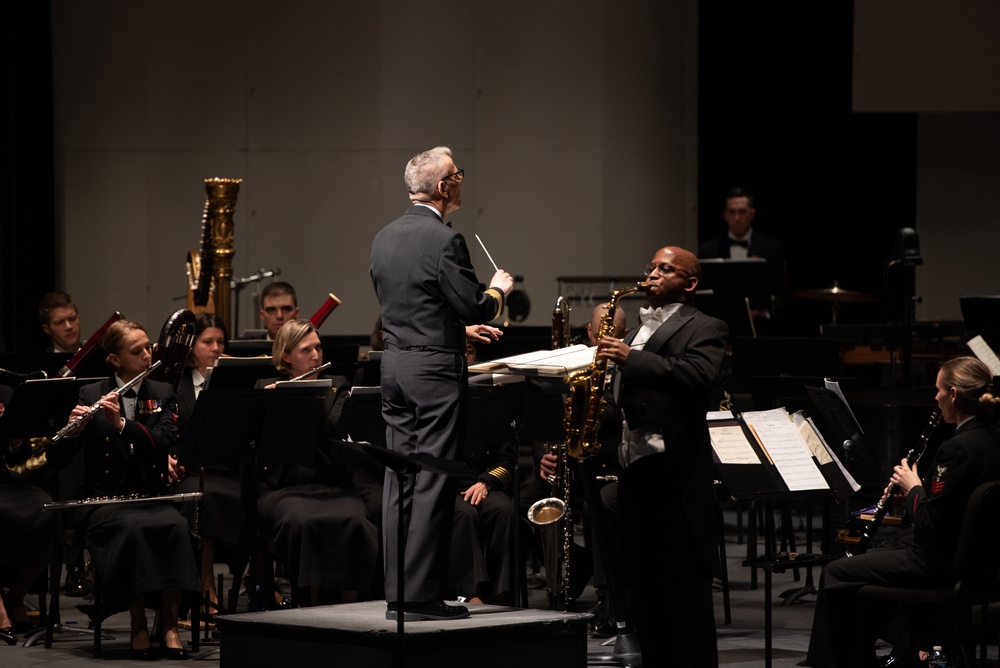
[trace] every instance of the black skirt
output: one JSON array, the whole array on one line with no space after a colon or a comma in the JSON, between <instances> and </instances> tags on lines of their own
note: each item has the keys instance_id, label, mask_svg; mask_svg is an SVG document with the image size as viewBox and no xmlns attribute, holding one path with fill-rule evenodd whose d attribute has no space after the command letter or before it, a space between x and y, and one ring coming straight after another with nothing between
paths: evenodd
<instances>
[{"instance_id":1,"label":"black skirt","mask_svg":"<svg viewBox=\"0 0 1000 668\"><path fill-rule=\"evenodd\" d=\"M90 552L101 582L105 608L109 610L124 610L144 594L161 591L201 591L192 535L186 520L176 506L158 502L154 503L121 503L74 510L73 524L84 532L85 546Z\"/></svg>"},{"instance_id":2,"label":"black skirt","mask_svg":"<svg viewBox=\"0 0 1000 668\"><path fill-rule=\"evenodd\" d=\"M0 539L0 566L20 566L51 563L53 532L52 523L55 517L51 514L43 511L43 504L53 501L48 494L34 485L25 483L0 484L0 527L2 527L2 539Z\"/></svg>"},{"instance_id":3,"label":"black skirt","mask_svg":"<svg viewBox=\"0 0 1000 668\"><path fill-rule=\"evenodd\" d=\"M261 533L270 539L273 554L288 570L299 587L316 586L330 590L355 590L368 593L377 566L378 538L376 527L368 520L364 502L341 489L320 484L301 484L261 493L258 500L258 520Z\"/></svg>"}]
</instances>

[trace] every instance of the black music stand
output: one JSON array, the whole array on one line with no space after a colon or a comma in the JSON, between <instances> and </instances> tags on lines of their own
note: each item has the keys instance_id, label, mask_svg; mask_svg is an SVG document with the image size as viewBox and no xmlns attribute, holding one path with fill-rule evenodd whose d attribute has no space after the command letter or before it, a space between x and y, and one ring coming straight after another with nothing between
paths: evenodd
<instances>
[{"instance_id":1,"label":"black music stand","mask_svg":"<svg viewBox=\"0 0 1000 668\"><path fill-rule=\"evenodd\" d=\"M80 387L101 380L100 378L78 378L70 377L33 380L26 381L16 388L0 419L0 439L28 438L33 437L50 436L67 423L71 411L76 406Z\"/></svg>"},{"instance_id":2,"label":"black music stand","mask_svg":"<svg viewBox=\"0 0 1000 668\"><path fill-rule=\"evenodd\" d=\"M818 410L821 422L826 426L826 434L830 443L840 449L839 455L846 468L856 480L884 480L885 472L883 465L871 444L868 440L849 407L837 393L825 387L815 387L806 385L806 390Z\"/></svg>"},{"instance_id":3,"label":"black music stand","mask_svg":"<svg viewBox=\"0 0 1000 668\"><path fill-rule=\"evenodd\" d=\"M16 388L0 420L0 440L37 437L50 437L67 423L72 408L76 406L80 387L100 379L86 378L51 378L53 379L27 381ZM53 550L49 576L50 599L49 624L26 637L24 646L33 646L44 633L45 647L51 647L53 634L67 632L93 635L94 630L62 624L58 602L62 561L62 525L58 514L53 527ZM112 639L106 634L101 634L104 639Z\"/></svg>"},{"instance_id":4,"label":"black music stand","mask_svg":"<svg viewBox=\"0 0 1000 668\"><path fill-rule=\"evenodd\" d=\"M378 414L381 419L381 388L363 388L369 391L350 394L345 404L342 415L344 433L352 440L344 442L346 446L368 455L396 474L399 491L398 496L397 549L397 649L394 662L398 666L402 666L404 651L405 583L404 565L405 555L405 533L403 527L404 507L402 490L406 476L415 474L423 470L447 476L458 476L464 467L461 462L419 454L401 455L384 446L386 425L383 419L379 425L372 417L374 406L380 407ZM377 446L371 441L383 443Z\"/></svg>"},{"instance_id":5,"label":"black music stand","mask_svg":"<svg viewBox=\"0 0 1000 668\"><path fill-rule=\"evenodd\" d=\"M215 367L210 368L205 388L215 390L252 389L258 380L274 376L276 372L271 357L252 357L248 358L233 357L229 358L220 358L217 362Z\"/></svg>"},{"instance_id":6,"label":"black music stand","mask_svg":"<svg viewBox=\"0 0 1000 668\"><path fill-rule=\"evenodd\" d=\"M303 463L311 461L320 438L324 415L323 410L330 385L329 380L324 384L299 385L295 383L284 384L275 389L228 390L208 389L200 393L191 418L189 433L195 435L182 445L180 461L186 465L199 467L241 462L241 494L244 504L241 532L241 554L234 568L242 572L253 560L252 538L256 535L256 500L257 472L261 466L271 466L285 462ZM236 610L239 574L235 574L229 597L229 609ZM258 609L260 604L253 591L247 590L250 608ZM281 447L270 447L271 443L282 443Z\"/></svg>"},{"instance_id":7,"label":"black music stand","mask_svg":"<svg viewBox=\"0 0 1000 668\"><path fill-rule=\"evenodd\" d=\"M696 298L699 310L725 321L730 326L731 336L756 336L750 309L768 309L772 306L771 297L770 277L766 260L762 258L732 259L721 258L701 259L702 276L699 281Z\"/></svg>"}]
</instances>

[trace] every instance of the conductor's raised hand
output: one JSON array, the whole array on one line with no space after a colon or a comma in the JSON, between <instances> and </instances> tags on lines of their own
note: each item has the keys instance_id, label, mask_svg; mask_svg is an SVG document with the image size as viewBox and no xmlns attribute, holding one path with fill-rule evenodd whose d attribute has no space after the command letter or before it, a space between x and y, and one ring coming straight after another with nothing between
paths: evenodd
<instances>
[{"instance_id":1,"label":"conductor's raised hand","mask_svg":"<svg viewBox=\"0 0 1000 668\"><path fill-rule=\"evenodd\" d=\"M502 291L504 295L508 295L512 289L514 281L511 275L504 270L498 269L492 278L489 284L491 288L496 288Z\"/></svg>"}]
</instances>

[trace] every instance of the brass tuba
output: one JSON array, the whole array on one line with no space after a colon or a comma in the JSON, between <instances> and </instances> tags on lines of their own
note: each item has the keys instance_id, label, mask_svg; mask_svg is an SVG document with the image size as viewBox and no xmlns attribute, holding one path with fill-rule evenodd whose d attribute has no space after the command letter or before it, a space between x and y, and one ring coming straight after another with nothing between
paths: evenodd
<instances>
[{"instance_id":1,"label":"brass tuba","mask_svg":"<svg viewBox=\"0 0 1000 668\"><path fill-rule=\"evenodd\" d=\"M569 395L565 403L563 424L566 434L566 448L569 455L580 460L597 455L601 449L598 435L603 409L603 397L607 367L607 360L597 360L595 348L595 359L587 368L574 372L568 377ZM596 339L598 343L605 337L614 333L614 318L617 304L620 299L645 287L647 283L639 283L633 286L613 291L608 301L607 313L602 317Z\"/></svg>"}]
</instances>

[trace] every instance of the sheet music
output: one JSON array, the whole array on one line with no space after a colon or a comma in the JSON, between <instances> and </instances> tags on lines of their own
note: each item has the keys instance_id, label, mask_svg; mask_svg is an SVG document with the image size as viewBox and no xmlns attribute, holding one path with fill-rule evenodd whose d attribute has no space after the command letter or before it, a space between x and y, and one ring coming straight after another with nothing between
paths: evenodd
<instances>
[{"instance_id":1,"label":"sheet music","mask_svg":"<svg viewBox=\"0 0 1000 668\"><path fill-rule=\"evenodd\" d=\"M553 350L541 350L480 363L469 367L469 373L497 373L560 376L589 366L593 362L594 349L583 344Z\"/></svg>"},{"instance_id":2,"label":"sheet music","mask_svg":"<svg viewBox=\"0 0 1000 668\"><path fill-rule=\"evenodd\" d=\"M798 411L792 416L798 425L801 421L800 431L808 431L811 436L806 438L806 442L817 457L821 464L825 463L824 458L819 455L817 451L813 450L814 446L810 443L809 439L814 438L825 457L826 461L831 461L835 463L840 471L848 482L853 492L857 492L861 489L861 485L856 481L830 447L812 419L807 417L800 411Z\"/></svg>"},{"instance_id":3,"label":"sheet music","mask_svg":"<svg viewBox=\"0 0 1000 668\"><path fill-rule=\"evenodd\" d=\"M746 412L742 414L743 419L755 434L761 446L775 466L790 491L829 489L829 486L813 459L811 454L797 428L783 407L766 411Z\"/></svg>"},{"instance_id":4,"label":"sheet music","mask_svg":"<svg viewBox=\"0 0 1000 668\"><path fill-rule=\"evenodd\" d=\"M709 431L712 447L719 463L728 464L761 464L760 460L747 439L740 425L730 425L728 426L710 426Z\"/></svg>"},{"instance_id":5,"label":"sheet music","mask_svg":"<svg viewBox=\"0 0 1000 668\"><path fill-rule=\"evenodd\" d=\"M988 366L993 376L1000 376L1000 359L992 349L986 342L981 335L977 335L968 341L968 346L978 359Z\"/></svg>"}]
</instances>

